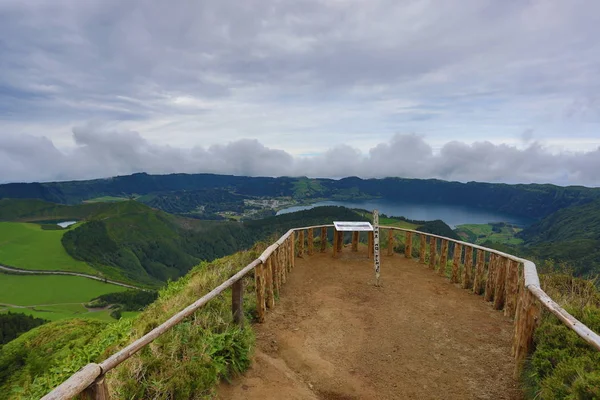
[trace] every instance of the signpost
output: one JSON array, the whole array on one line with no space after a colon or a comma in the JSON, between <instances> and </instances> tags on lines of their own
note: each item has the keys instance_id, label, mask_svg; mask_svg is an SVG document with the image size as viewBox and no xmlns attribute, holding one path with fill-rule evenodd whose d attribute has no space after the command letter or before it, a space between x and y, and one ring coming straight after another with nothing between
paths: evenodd
<instances>
[{"instance_id":1,"label":"signpost","mask_svg":"<svg viewBox=\"0 0 600 400\"><path fill-rule=\"evenodd\" d=\"M379 218L377 210L373 210L373 235L374 261L375 275L376 281L375 285L380 287L380 257L379 234Z\"/></svg>"}]
</instances>

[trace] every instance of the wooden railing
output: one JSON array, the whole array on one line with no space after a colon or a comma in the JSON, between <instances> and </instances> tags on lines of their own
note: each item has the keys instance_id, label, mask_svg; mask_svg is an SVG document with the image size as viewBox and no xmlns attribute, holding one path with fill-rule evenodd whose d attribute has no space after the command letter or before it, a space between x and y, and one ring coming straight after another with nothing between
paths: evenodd
<instances>
[{"instance_id":1,"label":"wooden railing","mask_svg":"<svg viewBox=\"0 0 600 400\"><path fill-rule=\"evenodd\" d=\"M456 283L491 302L494 309L503 310L504 314L514 320L514 331L512 351L516 362L515 374L519 373L522 363L530 349L533 339L533 334L540 315L540 306L544 307L560 319L563 323L596 349L600 350L600 336L565 311L542 290L534 263L518 257L480 246L440 236L402 228L381 226L388 231L388 256L393 256L394 231L404 232L406 258L413 258L413 240L418 237L418 261L443 276L449 275L451 282ZM314 229L320 229L320 241L319 252L325 252L327 248L327 230L334 225L315 226L291 229L276 242L270 246L255 260L213 290L154 329L99 364L92 363L85 366L48 394L43 399L69 399L79 395L89 399L105 400L109 397L104 375L230 287L232 288L232 314L235 323L243 324L243 277L254 270L258 322L264 322L267 311L275 306L275 294L287 280L287 274L293 270L295 257L314 254ZM454 246L451 268L448 272L449 243ZM352 250L357 251L358 235L352 235ZM338 251L341 247L342 239L338 240L333 246Z\"/></svg>"}]
</instances>

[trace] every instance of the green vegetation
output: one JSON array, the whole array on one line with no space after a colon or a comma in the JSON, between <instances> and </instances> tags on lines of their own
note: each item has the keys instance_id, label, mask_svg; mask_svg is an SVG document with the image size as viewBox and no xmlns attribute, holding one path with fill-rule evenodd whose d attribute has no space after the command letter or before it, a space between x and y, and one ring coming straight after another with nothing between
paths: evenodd
<instances>
[{"instance_id":1,"label":"green vegetation","mask_svg":"<svg viewBox=\"0 0 600 400\"><path fill-rule=\"evenodd\" d=\"M53 275L22 275L0 274L0 313L13 312L54 321L69 318L82 317L98 319L108 321L112 320L108 311L89 311L82 305L92 299L103 294L127 290L122 287L82 277Z\"/></svg>"},{"instance_id":2,"label":"green vegetation","mask_svg":"<svg viewBox=\"0 0 600 400\"><path fill-rule=\"evenodd\" d=\"M534 339L535 350L527 362L522 376L528 398L553 400L564 399L600 399L600 353L585 342L576 334L544 309L540 326L536 329ZM595 332L600 332L600 293L593 281L575 278L565 273L551 273L543 276L542 285L545 291L569 312Z\"/></svg>"},{"instance_id":3,"label":"green vegetation","mask_svg":"<svg viewBox=\"0 0 600 400\"><path fill-rule=\"evenodd\" d=\"M460 239L460 237L445 223L441 220L435 220L433 221L428 221L419 226L417 230L425 233L429 233L454 239Z\"/></svg>"},{"instance_id":4,"label":"green vegetation","mask_svg":"<svg viewBox=\"0 0 600 400\"><path fill-rule=\"evenodd\" d=\"M160 291L158 300L136 317L109 324L97 321L73 320L49 323L25 333L0 349L0 398L37 399L89 362L98 362L163 322L181 309L212 289L258 256L261 247L251 251L240 253L209 263L202 263L176 282L172 282ZM218 382L246 369L250 363L250 353L254 340L252 329L247 323L242 329L232 323L229 294L212 299L208 305L155 341L153 345L138 353L108 375L109 385L118 398L203 398L212 394ZM247 318L253 318L255 301L252 276L248 276L244 304ZM145 379L137 379L141 374Z\"/></svg>"},{"instance_id":5,"label":"green vegetation","mask_svg":"<svg viewBox=\"0 0 600 400\"><path fill-rule=\"evenodd\" d=\"M90 274L96 274L95 270L86 263L75 259L68 254L61 242L62 237L69 230L44 230L40 225L28 223L0 222L0 264L24 269L37 270L48 270L78 272Z\"/></svg>"},{"instance_id":6,"label":"green vegetation","mask_svg":"<svg viewBox=\"0 0 600 400\"><path fill-rule=\"evenodd\" d=\"M7 343L19 336L19 335L45 323L49 321L40 318L36 318L26 315L8 312L7 314L0 314L0 348Z\"/></svg>"},{"instance_id":7,"label":"green vegetation","mask_svg":"<svg viewBox=\"0 0 600 400\"><path fill-rule=\"evenodd\" d=\"M350 199L380 197L388 199L403 199L404 201L468 206L535 219L545 217L556 211L570 206L583 205L600 197L600 189L573 186L563 187L545 184L512 185L471 182L467 183L451 182L432 179L425 180L396 178L374 179L363 179L352 177L337 180L281 177L277 178L247 177L207 174L191 174L151 175L140 173L116 178L84 181L0 185L0 198L38 199L62 204L76 204L89 199L138 196L141 202L151 201L153 197L167 195L167 199L158 200L160 207L190 209L194 200L185 194L180 200L167 194L173 192L191 192L205 190L224 190L239 196L277 198L293 198L297 200L316 199Z\"/></svg>"},{"instance_id":8,"label":"green vegetation","mask_svg":"<svg viewBox=\"0 0 600 400\"><path fill-rule=\"evenodd\" d=\"M486 242L491 242L512 245L518 245L523 243L523 240L516 235L523 230L522 228L502 222L499 223L477 224L466 224L457 226L455 231L462 240L478 244L482 244Z\"/></svg>"},{"instance_id":9,"label":"green vegetation","mask_svg":"<svg viewBox=\"0 0 600 400\"><path fill-rule=\"evenodd\" d=\"M234 194L227 190L219 189L203 189L201 190L168 192L140 198L139 200L153 208L157 208L169 213L176 214L189 214L196 215L205 219L224 219L216 213L224 211L230 211L240 213L244 212L244 196Z\"/></svg>"},{"instance_id":10,"label":"green vegetation","mask_svg":"<svg viewBox=\"0 0 600 400\"><path fill-rule=\"evenodd\" d=\"M67 303L84 303L103 294L121 291L125 291L127 288L82 277L72 276L50 275L22 275L0 274L0 303L22 306Z\"/></svg>"},{"instance_id":11,"label":"green vegetation","mask_svg":"<svg viewBox=\"0 0 600 400\"><path fill-rule=\"evenodd\" d=\"M595 201L585 205L563 209L524 229L518 236L526 241L521 251L537 260L551 259L559 263L568 263L574 270L575 276L587 276L597 274L600 269L600 201Z\"/></svg>"},{"instance_id":12,"label":"green vegetation","mask_svg":"<svg viewBox=\"0 0 600 400\"><path fill-rule=\"evenodd\" d=\"M84 203L96 203L101 202L99 203L106 202L116 202L125 201L129 199L128 197L105 196L89 199L84 201Z\"/></svg>"},{"instance_id":13,"label":"green vegetation","mask_svg":"<svg viewBox=\"0 0 600 400\"><path fill-rule=\"evenodd\" d=\"M148 305L155 301L159 293L152 291L128 290L123 292L109 293L101 295L91 301L90 303L86 304L86 307L91 308L102 308L111 305L118 305L122 311L141 311Z\"/></svg>"}]
</instances>

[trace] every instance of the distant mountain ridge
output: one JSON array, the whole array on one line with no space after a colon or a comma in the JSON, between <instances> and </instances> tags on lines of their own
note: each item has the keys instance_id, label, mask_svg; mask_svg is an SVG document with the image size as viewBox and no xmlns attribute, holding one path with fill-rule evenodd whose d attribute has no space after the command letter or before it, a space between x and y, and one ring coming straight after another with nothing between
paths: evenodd
<instances>
[{"instance_id":1,"label":"distant mountain ridge","mask_svg":"<svg viewBox=\"0 0 600 400\"><path fill-rule=\"evenodd\" d=\"M369 197L380 197L392 200L441 204L463 205L535 219L543 218L558 210L575 205L583 205L600 198L600 188L590 188L579 186L562 187L549 184L520 184L516 185L472 182L467 183L451 182L434 179L411 179L399 178L365 179L350 177L338 180L328 179L314 179L303 177L280 177L276 178L207 174L185 174L153 175L139 173L113 178L82 181L39 183L15 183L0 185L0 198L38 199L63 204L76 204L89 199L105 196L120 196L162 194L178 191L196 191L204 189L223 189L240 196L271 197L288 197L298 200L323 199L349 199ZM170 200L167 207L174 208L179 207Z\"/></svg>"}]
</instances>

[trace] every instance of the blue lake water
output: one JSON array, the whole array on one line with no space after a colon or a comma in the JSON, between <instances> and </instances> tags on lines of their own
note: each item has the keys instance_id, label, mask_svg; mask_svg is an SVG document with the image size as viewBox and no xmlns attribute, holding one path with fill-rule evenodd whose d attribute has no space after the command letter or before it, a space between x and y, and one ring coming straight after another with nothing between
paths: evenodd
<instances>
[{"instance_id":1,"label":"blue lake water","mask_svg":"<svg viewBox=\"0 0 600 400\"><path fill-rule=\"evenodd\" d=\"M281 214L314 208L320 206L343 206L349 208L357 208L369 210L377 209L381 213L391 216L402 216L414 220L433 220L440 219L453 228L462 224L483 224L491 222L506 222L521 226L528 225L534 221L517 216L488 211L470 207L451 205L401 202L383 199L371 199L369 200L345 201L325 201L319 202L306 206L295 206L280 210L277 214Z\"/></svg>"}]
</instances>

